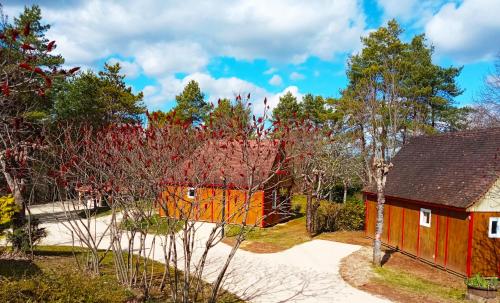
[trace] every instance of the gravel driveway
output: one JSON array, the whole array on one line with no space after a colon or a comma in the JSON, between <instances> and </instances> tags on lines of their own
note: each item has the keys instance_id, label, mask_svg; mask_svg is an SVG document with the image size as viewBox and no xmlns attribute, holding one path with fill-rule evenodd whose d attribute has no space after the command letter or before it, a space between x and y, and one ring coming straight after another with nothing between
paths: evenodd
<instances>
[{"instance_id":1,"label":"gravel driveway","mask_svg":"<svg viewBox=\"0 0 500 303\"><path fill-rule=\"evenodd\" d=\"M283 252L264 254L258 254L241 250L238 251L230 266L223 288L228 290L251 302L344 302L348 303L365 302L390 302L352 287L343 280L338 272L341 259L359 249L359 246L323 240L314 240L296 246ZM42 224L48 231L48 237L43 240L42 245L71 245L71 234L66 227L59 223L54 222ZM208 265L205 271L204 279L210 282L214 280L214 274L230 251L230 246L220 243L210 251ZM153 259L162 262L163 254L161 247L158 243L160 239L156 237L156 245L152 248L152 236L148 238L148 249L153 249ZM197 230L198 243L202 246L204 237L209 233L212 224L200 223ZM106 228L110 219L110 216L98 218L95 227L98 234L103 232ZM109 238L105 237L100 246L105 249L109 244Z\"/></svg>"}]
</instances>

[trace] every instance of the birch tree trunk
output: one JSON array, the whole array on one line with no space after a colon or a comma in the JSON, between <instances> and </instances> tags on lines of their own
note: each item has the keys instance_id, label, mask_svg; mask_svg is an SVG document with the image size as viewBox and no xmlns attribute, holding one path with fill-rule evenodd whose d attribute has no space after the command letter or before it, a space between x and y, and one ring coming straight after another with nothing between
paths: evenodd
<instances>
[{"instance_id":1,"label":"birch tree trunk","mask_svg":"<svg viewBox=\"0 0 500 303\"><path fill-rule=\"evenodd\" d=\"M344 179L343 184L343 203L345 204L347 200L347 183Z\"/></svg>"},{"instance_id":2,"label":"birch tree trunk","mask_svg":"<svg viewBox=\"0 0 500 303\"><path fill-rule=\"evenodd\" d=\"M305 178L308 188L306 204L306 229L310 234L314 234L316 231L316 215L319 205L319 197L321 186L321 178L320 176L321 172L314 170L313 172L314 176L312 179L307 176Z\"/></svg>"},{"instance_id":3,"label":"birch tree trunk","mask_svg":"<svg viewBox=\"0 0 500 303\"><path fill-rule=\"evenodd\" d=\"M364 185L371 184L373 180L373 178L371 166L370 156L366 147L365 129L363 125L364 124L360 124L361 136L360 134L361 144L361 154L363 155L364 167Z\"/></svg>"},{"instance_id":4,"label":"birch tree trunk","mask_svg":"<svg viewBox=\"0 0 500 303\"><path fill-rule=\"evenodd\" d=\"M19 212L17 212L15 217L13 221L14 227L18 227L22 226L25 220L25 207L26 207L24 199L22 192L22 188L23 184L22 179L19 179L11 175L7 170L6 164L4 160L0 158L0 163L3 175L14 197L14 200L17 206L18 206Z\"/></svg>"},{"instance_id":5,"label":"birch tree trunk","mask_svg":"<svg viewBox=\"0 0 500 303\"><path fill-rule=\"evenodd\" d=\"M375 162L375 176L377 188L377 213L375 231L375 236L373 248L373 264L377 266L381 266L382 264L381 236L383 231L384 219L385 190L386 181L386 177L389 170L392 164L386 164L383 159L376 159Z\"/></svg>"},{"instance_id":6,"label":"birch tree trunk","mask_svg":"<svg viewBox=\"0 0 500 303\"><path fill-rule=\"evenodd\" d=\"M306 228L309 233L313 233L314 232L314 228L313 223L314 223L313 216L313 194L311 189L309 189L307 193L306 208Z\"/></svg>"}]
</instances>

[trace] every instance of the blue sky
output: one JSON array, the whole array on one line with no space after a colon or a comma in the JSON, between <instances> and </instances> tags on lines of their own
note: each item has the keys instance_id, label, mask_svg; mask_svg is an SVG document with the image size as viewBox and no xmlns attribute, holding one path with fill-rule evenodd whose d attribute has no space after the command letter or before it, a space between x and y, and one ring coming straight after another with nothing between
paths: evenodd
<instances>
[{"instance_id":1,"label":"blue sky","mask_svg":"<svg viewBox=\"0 0 500 303\"><path fill-rule=\"evenodd\" d=\"M18 15L24 5L36 3L41 6L45 20L53 26L47 36L57 41L58 49L67 60L67 65L99 70L105 62L121 62L128 82L136 91L144 91L147 108L169 110L174 104L174 98L189 80L196 79L211 102L221 97L233 97L239 93L251 93L255 112L262 111L262 100L267 97L272 108L286 91L290 91L299 97L306 93L334 96L346 85L345 68L348 56L361 50L360 38L395 17L405 29L403 39L408 41L415 34L424 33L435 48L434 61L443 66L465 66L457 82L466 92L455 100L461 105L470 104L480 89L485 77L492 68L495 56L500 52L500 0L433 1L429 0L309 0L230 1L216 0L203 2L194 0L176 1L163 0L83 1L74 0L16 1L2 1L6 13L10 16Z\"/></svg>"}]
</instances>

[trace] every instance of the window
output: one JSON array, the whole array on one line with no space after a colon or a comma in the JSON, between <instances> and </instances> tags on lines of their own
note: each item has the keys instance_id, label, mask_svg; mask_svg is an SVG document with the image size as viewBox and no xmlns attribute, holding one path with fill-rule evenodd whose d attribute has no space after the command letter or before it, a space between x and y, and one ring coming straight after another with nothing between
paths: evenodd
<instances>
[{"instance_id":1,"label":"window","mask_svg":"<svg viewBox=\"0 0 500 303\"><path fill-rule=\"evenodd\" d=\"M489 220L488 236L491 238L500 238L500 218L496 217L491 217Z\"/></svg>"},{"instance_id":2,"label":"window","mask_svg":"<svg viewBox=\"0 0 500 303\"><path fill-rule=\"evenodd\" d=\"M191 187L189 189L188 187L187 194L187 198L192 199L196 198L195 197L196 192L195 188Z\"/></svg>"},{"instance_id":3,"label":"window","mask_svg":"<svg viewBox=\"0 0 500 303\"><path fill-rule=\"evenodd\" d=\"M272 209L276 209L277 208L277 204L278 196L277 190L273 190L273 195L272 199L273 197L272 204Z\"/></svg>"},{"instance_id":4,"label":"window","mask_svg":"<svg viewBox=\"0 0 500 303\"><path fill-rule=\"evenodd\" d=\"M431 227L431 210L429 209L421 208L420 213L420 225L423 226L427 227Z\"/></svg>"}]
</instances>

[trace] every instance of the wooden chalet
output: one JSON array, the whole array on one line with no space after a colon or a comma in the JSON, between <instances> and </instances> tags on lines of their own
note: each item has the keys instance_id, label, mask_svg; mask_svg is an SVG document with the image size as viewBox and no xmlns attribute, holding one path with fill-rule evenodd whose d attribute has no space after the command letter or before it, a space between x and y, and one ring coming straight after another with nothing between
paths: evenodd
<instances>
[{"instance_id":1,"label":"wooden chalet","mask_svg":"<svg viewBox=\"0 0 500 303\"><path fill-rule=\"evenodd\" d=\"M489 129L413 138L396 156L393 161L394 165L387 176L386 191L386 202L384 206L384 222L382 238L383 243L441 268L468 276L478 273L487 276L500 276L500 128ZM375 233L377 198L375 185L364 189L366 208L365 231L368 236L373 237Z\"/></svg>"},{"instance_id":2,"label":"wooden chalet","mask_svg":"<svg viewBox=\"0 0 500 303\"><path fill-rule=\"evenodd\" d=\"M220 222L224 219L225 223L236 224L242 224L244 220L247 225L256 225L262 227L271 226L284 220L290 216L290 195L292 183L289 174L280 164L285 154L278 141L269 140L261 141L251 140L244 146L238 141L208 142L197 151L179 170L178 179L170 181L162 197L159 212L161 216L210 222ZM250 192L252 197L248 198L249 188L255 188Z\"/></svg>"}]
</instances>

